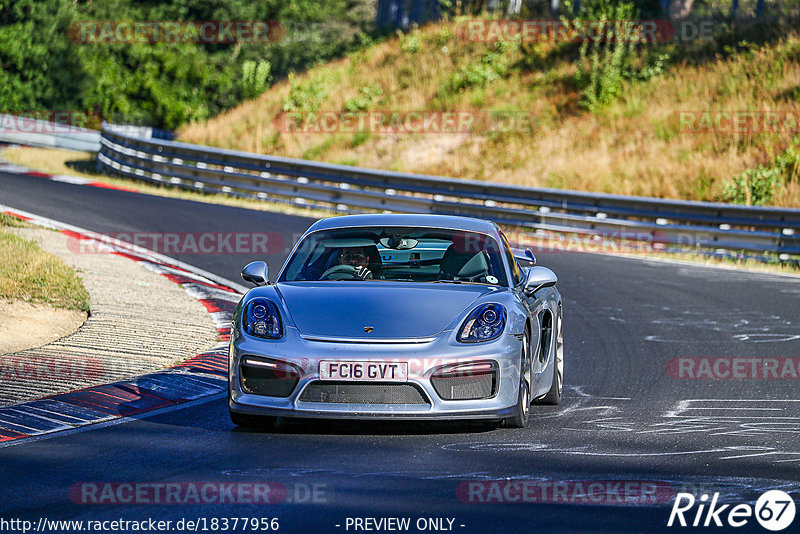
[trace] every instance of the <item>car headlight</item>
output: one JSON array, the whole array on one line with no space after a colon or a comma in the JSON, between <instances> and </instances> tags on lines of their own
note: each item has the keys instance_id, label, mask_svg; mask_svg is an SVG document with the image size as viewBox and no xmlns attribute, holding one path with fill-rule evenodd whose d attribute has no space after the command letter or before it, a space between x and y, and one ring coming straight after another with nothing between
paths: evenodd
<instances>
[{"instance_id":1,"label":"car headlight","mask_svg":"<svg viewBox=\"0 0 800 534\"><path fill-rule=\"evenodd\" d=\"M250 335L267 339L277 339L283 336L283 328L278 310L274 303L265 299L252 299L246 306L243 316L243 327L246 333Z\"/></svg>"},{"instance_id":2,"label":"car headlight","mask_svg":"<svg viewBox=\"0 0 800 534\"><path fill-rule=\"evenodd\" d=\"M458 341L466 343L481 342L489 341L495 339L501 335L505 327L506 319L506 310L501 304L485 304L478 307L471 312L465 321L457 336Z\"/></svg>"}]
</instances>

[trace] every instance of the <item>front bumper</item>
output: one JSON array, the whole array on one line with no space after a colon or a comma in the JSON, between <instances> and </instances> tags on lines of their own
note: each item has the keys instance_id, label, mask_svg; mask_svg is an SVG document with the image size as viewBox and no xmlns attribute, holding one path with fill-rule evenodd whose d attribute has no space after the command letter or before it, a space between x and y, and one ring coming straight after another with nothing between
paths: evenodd
<instances>
[{"instance_id":1,"label":"front bumper","mask_svg":"<svg viewBox=\"0 0 800 534\"><path fill-rule=\"evenodd\" d=\"M435 339L421 343L352 343L305 340L295 328L287 327L283 338L279 340L262 340L244 335L235 326L229 353L229 406L231 411L243 414L296 417L370 419L432 419L449 420L472 419L502 419L513 414L518 398L519 368L522 343L517 336L506 334L491 342L467 344L457 342L452 331L444 332ZM416 404L393 404L334 402L314 402L301 399L306 388L313 384L320 384L319 365L320 360L361 361L395 361L408 363L408 383L419 390L425 402ZM431 379L434 372L446 365L493 361L497 366L495 392L491 397L471 400L445 400L438 395ZM241 361L244 356L274 360L290 364L301 370L301 377L291 394L286 397L273 397L245 392L241 385Z\"/></svg>"}]
</instances>

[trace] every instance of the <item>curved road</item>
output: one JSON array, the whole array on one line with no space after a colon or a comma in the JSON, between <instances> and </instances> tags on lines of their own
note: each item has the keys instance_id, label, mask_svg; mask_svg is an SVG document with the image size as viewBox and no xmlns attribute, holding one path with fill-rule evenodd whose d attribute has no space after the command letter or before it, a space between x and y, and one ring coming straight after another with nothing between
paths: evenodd
<instances>
[{"instance_id":1,"label":"curved road","mask_svg":"<svg viewBox=\"0 0 800 534\"><path fill-rule=\"evenodd\" d=\"M557 271L565 309L565 399L560 407L535 407L531 426L524 430L494 429L482 425L409 423L281 422L273 431L257 432L238 430L229 421L224 398L110 425L89 428L0 448L0 518L172 520L199 518L277 517L284 532L354 532L353 518L410 517L412 533L418 518L452 518L452 532L658 532L691 529L666 526L676 491L719 496L719 503L753 503L766 489L784 489L800 504L800 400L795 379L709 379L675 378L677 358L780 358L800 356L800 278L589 254L539 253L539 262ZM279 232L288 244L313 221L304 218L68 184L22 175L0 174L0 203L98 232ZM81 504L70 498L70 487L85 482L205 482L271 483L287 488L286 501L275 505L224 504L215 505ZM505 488L506 479L530 480L540 492L560 486L562 493L532 502L478 502ZM178 259L234 280L251 255L174 255ZM645 502L619 502L619 483L627 482L634 488L648 488ZM607 492L593 503L581 497L580 489L599 480ZM277 269L287 253L282 247L267 258L271 269ZM752 517L743 532L763 531ZM685 517L693 521L697 506ZM800 517L791 528L800 529Z\"/></svg>"}]
</instances>

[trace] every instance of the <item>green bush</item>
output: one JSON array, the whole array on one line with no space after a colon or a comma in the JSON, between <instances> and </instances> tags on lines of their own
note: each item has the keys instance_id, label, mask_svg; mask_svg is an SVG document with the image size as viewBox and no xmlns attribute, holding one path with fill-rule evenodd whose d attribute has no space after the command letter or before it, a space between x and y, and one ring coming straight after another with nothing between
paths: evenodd
<instances>
[{"instance_id":1,"label":"green bush","mask_svg":"<svg viewBox=\"0 0 800 534\"><path fill-rule=\"evenodd\" d=\"M297 80L293 73L289 73L290 91L283 103L283 111L301 111L310 112L317 111L326 97L326 91L324 82L320 79L314 78L308 80L304 83L295 81Z\"/></svg>"},{"instance_id":2,"label":"green bush","mask_svg":"<svg viewBox=\"0 0 800 534\"><path fill-rule=\"evenodd\" d=\"M798 179L800 167L800 138L795 138L790 146L786 151L775 158L771 166L758 165L755 169L750 169L735 176L724 187L722 196L725 201L741 204L754 205L765 205L771 203L775 195L784 183Z\"/></svg>"},{"instance_id":3,"label":"green bush","mask_svg":"<svg viewBox=\"0 0 800 534\"><path fill-rule=\"evenodd\" d=\"M366 142L371 136L370 132L359 131L355 133L352 137L350 141L350 147L355 148Z\"/></svg>"},{"instance_id":4,"label":"green bush","mask_svg":"<svg viewBox=\"0 0 800 534\"><path fill-rule=\"evenodd\" d=\"M733 177L732 181L725 185L723 192L723 196L728 202L751 205L762 205L771 203L776 190L782 184L782 178L778 169L759 166L754 169L750 169Z\"/></svg>"},{"instance_id":5,"label":"green bush","mask_svg":"<svg viewBox=\"0 0 800 534\"><path fill-rule=\"evenodd\" d=\"M373 86L360 87L359 96L349 99L345 102L345 110L352 113L369 110L376 100L382 96L383 92L379 87Z\"/></svg>"},{"instance_id":6,"label":"green bush","mask_svg":"<svg viewBox=\"0 0 800 534\"><path fill-rule=\"evenodd\" d=\"M416 27L410 32L405 34L399 31L397 33L400 39L400 47L403 52L413 55L420 51L423 46L422 40L418 29Z\"/></svg>"},{"instance_id":7,"label":"green bush","mask_svg":"<svg viewBox=\"0 0 800 534\"><path fill-rule=\"evenodd\" d=\"M636 18L635 10L633 4L598 1L588 7L586 15L575 20L572 24L602 24L602 38L593 40L584 39L580 48L580 57L576 78L582 89L582 104L587 108L594 111L610 103L619 95L631 69L633 53L634 40L613 38L615 27L618 34L621 26L613 21L630 21Z\"/></svg>"},{"instance_id":8,"label":"green bush","mask_svg":"<svg viewBox=\"0 0 800 534\"><path fill-rule=\"evenodd\" d=\"M271 64L267 61L257 61L245 60L242 66L243 75L242 76L242 82L245 97L251 98L256 96L268 88L271 78Z\"/></svg>"},{"instance_id":9,"label":"green bush","mask_svg":"<svg viewBox=\"0 0 800 534\"><path fill-rule=\"evenodd\" d=\"M647 81L655 77L663 75L667 70L669 64L672 59L672 54L669 52L658 52L649 55L644 66L634 73L635 77L642 81Z\"/></svg>"},{"instance_id":10,"label":"green bush","mask_svg":"<svg viewBox=\"0 0 800 534\"><path fill-rule=\"evenodd\" d=\"M789 148L783 153L776 158L775 164L778 169L780 169L784 181L788 182L800 179L800 138L795 138Z\"/></svg>"},{"instance_id":11,"label":"green bush","mask_svg":"<svg viewBox=\"0 0 800 534\"><path fill-rule=\"evenodd\" d=\"M502 78L509 74L508 55L509 49L517 43L504 41L498 41L476 61L468 65L462 67L450 77L447 86L447 92L456 93L468 89L478 87L485 87L494 81Z\"/></svg>"},{"instance_id":12,"label":"green bush","mask_svg":"<svg viewBox=\"0 0 800 534\"><path fill-rule=\"evenodd\" d=\"M368 42L374 19L373 0L295 0L288 2L281 0L216 0L212 2L188 2L184 0L166 0L160 3L129 0L105 0L101 2L66 0L0 0L0 112L30 112L40 110L79 111L99 114L112 121L142 123L171 130L190 121L202 120L236 106L242 99L255 97L269 87L272 80L359 48ZM79 42L79 22L96 21L216 21L279 21L286 30L281 40L269 43L90 43Z\"/></svg>"},{"instance_id":13,"label":"green bush","mask_svg":"<svg viewBox=\"0 0 800 534\"><path fill-rule=\"evenodd\" d=\"M581 91L581 106L592 111L597 111L614 101L621 93L627 81L646 81L665 73L672 58L673 50L666 45L659 45L648 43L645 52L638 52L636 47L641 41L640 29L627 23L640 18L634 3L603 0L594 0L587 3L581 12L574 20L562 19L564 23L576 26L583 25L594 32L600 27L600 37L596 39L584 39L580 45L576 82Z\"/></svg>"}]
</instances>

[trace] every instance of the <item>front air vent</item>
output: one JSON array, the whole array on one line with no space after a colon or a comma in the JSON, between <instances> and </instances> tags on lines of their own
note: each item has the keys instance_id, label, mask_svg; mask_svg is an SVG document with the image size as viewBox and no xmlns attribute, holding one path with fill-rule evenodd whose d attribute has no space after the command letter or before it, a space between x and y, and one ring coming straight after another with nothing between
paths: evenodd
<instances>
[{"instance_id":1,"label":"front air vent","mask_svg":"<svg viewBox=\"0 0 800 534\"><path fill-rule=\"evenodd\" d=\"M299 400L305 402L357 404L402 404L423 405L430 404L417 384L403 383L362 383L331 381L317 381L309 384L303 391Z\"/></svg>"},{"instance_id":2,"label":"front air vent","mask_svg":"<svg viewBox=\"0 0 800 534\"><path fill-rule=\"evenodd\" d=\"M435 371L431 377L431 382L438 395L444 400L475 400L493 397L497 393L498 379L498 367L495 361L486 361L446 366Z\"/></svg>"},{"instance_id":3,"label":"front air vent","mask_svg":"<svg viewBox=\"0 0 800 534\"><path fill-rule=\"evenodd\" d=\"M240 378L242 390L246 393L274 397L288 397L294 390L301 376L300 371L292 365L284 362L249 356L245 356L242 360L240 366Z\"/></svg>"}]
</instances>

